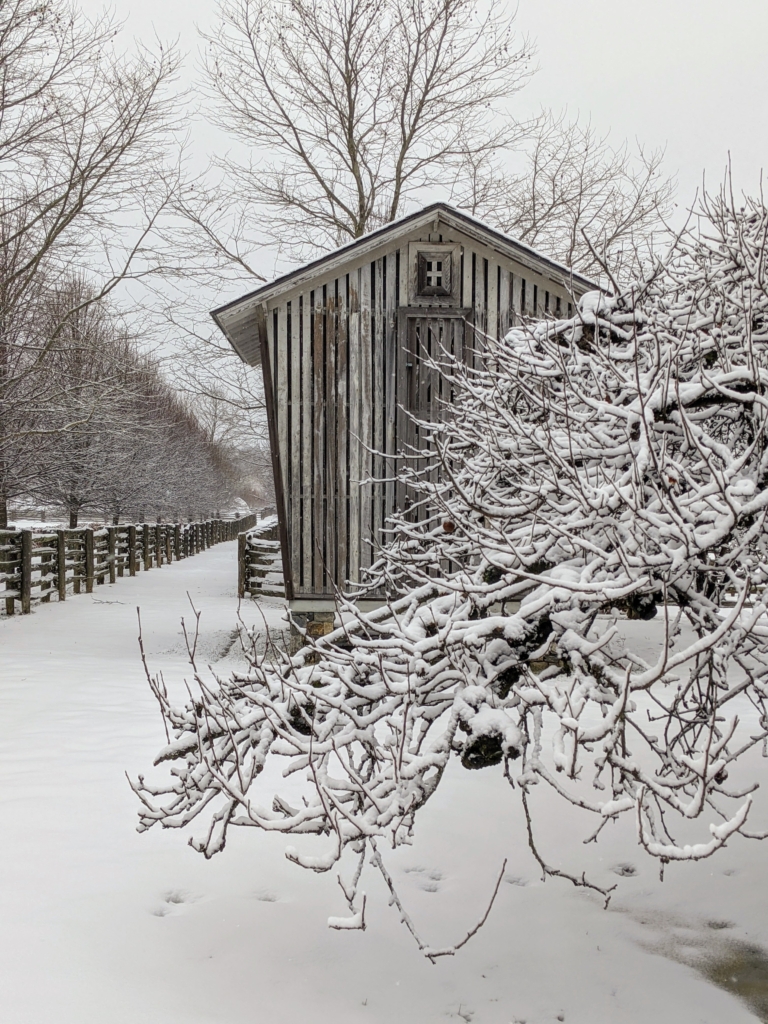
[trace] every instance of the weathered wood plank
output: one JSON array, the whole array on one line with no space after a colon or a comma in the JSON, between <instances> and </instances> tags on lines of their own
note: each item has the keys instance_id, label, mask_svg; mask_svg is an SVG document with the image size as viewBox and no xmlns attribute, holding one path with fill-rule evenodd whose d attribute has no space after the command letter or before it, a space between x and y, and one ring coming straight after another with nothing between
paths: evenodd
<instances>
[{"instance_id":1,"label":"weathered wood plank","mask_svg":"<svg viewBox=\"0 0 768 1024\"><path fill-rule=\"evenodd\" d=\"M477 254L474 270L474 311L475 335L473 339L474 359L474 367L479 366L478 357L485 349L484 337L487 331L486 304L485 296L486 292L487 259Z\"/></svg>"},{"instance_id":2,"label":"weathered wood plank","mask_svg":"<svg viewBox=\"0 0 768 1024\"><path fill-rule=\"evenodd\" d=\"M375 482L372 486L372 539L375 545L381 544L381 532L383 525L383 514L385 463L382 453L385 449L385 393L384 370L386 310L385 306L385 258L375 260L374 294L373 299L374 312L373 347L372 353L374 376L373 442L374 454L372 461L372 471Z\"/></svg>"},{"instance_id":3,"label":"weathered wood plank","mask_svg":"<svg viewBox=\"0 0 768 1024\"><path fill-rule=\"evenodd\" d=\"M256 319L262 357L262 367L270 441L270 449L274 472L275 502L278 519L278 529L281 551L286 599L291 600L294 595L291 563L288 554L288 530L284 494L284 476L282 468L276 427L275 392L272 373L274 352L274 347L270 345L270 324L274 321L261 304L256 310Z\"/></svg>"},{"instance_id":4,"label":"weathered wood plank","mask_svg":"<svg viewBox=\"0 0 768 1024\"><path fill-rule=\"evenodd\" d=\"M116 583L116 569L117 547L117 531L115 527L109 527L107 531L108 541L108 562L109 580L111 584Z\"/></svg>"},{"instance_id":5,"label":"weathered wood plank","mask_svg":"<svg viewBox=\"0 0 768 1024\"><path fill-rule=\"evenodd\" d=\"M360 270L355 270L349 276L349 335L348 340L349 368L349 529L348 550L350 567L349 574L350 583L357 583L360 579L359 571L361 548L361 491L360 484L362 455L361 436L360 323L359 292Z\"/></svg>"},{"instance_id":6,"label":"weathered wood plank","mask_svg":"<svg viewBox=\"0 0 768 1024\"><path fill-rule=\"evenodd\" d=\"M337 585L345 591L349 572L348 559L349 500L348 496L349 462L349 409L348 380L349 358L349 331L348 282L346 275L338 281L336 379L337 396L336 403L337 471L337 509L336 522L337 544Z\"/></svg>"},{"instance_id":7,"label":"weathered wood plank","mask_svg":"<svg viewBox=\"0 0 768 1024\"><path fill-rule=\"evenodd\" d=\"M310 293L301 296L300 306L301 312L301 497L302 558L301 587L303 592L311 593L313 589L312 489L313 485L312 463L313 449L313 352L311 332L311 306Z\"/></svg>"},{"instance_id":8,"label":"weathered wood plank","mask_svg":"<svg viewBox=\"0 0 768 1024\"><path fill-rule=\"evenodd\" d=\"M396 449L397 407L397 331L398 321L396 295L397 289L397 253L387 255L386 271L384 375L385 397L385 451L388 456L384 468L386 478L384 508L384 520L391 515L395 506L395 484L396 462L394 458ZM401 271L403 262L408 260L400 260Z\"/></svg>"},{"instance_id":9,"label":"weathered wood plank","mask_svg":"<svg viewBox=\"0 0 768 1024\"><path fill-rule=\"evenodd\" d=\"M291 503L291 466L289 410L288 349L289 342L288 331L287 303L281 303L277 310L276 362L273 369L276 391L276 406L280 463L282 470L285 507L287 522L286 526L290 543Z\"/></svg>"},{"instance_id":10,"label":"weathered wood plank","mask_svg":"<svg viewBox=\"0 0 768 1024\"><path fill-rule=\"evenodd\" d=\"M326 401L325 427L326 447L324 488L326 497L325 518L324 530L325 534L325 569L324 592L333 592L333 582L338 579L337 570L337 553L336 490L338 478L337 467L337 452L336 393L337 389L336 372L336 359L338 339L338 314L336 296L337 283L335 282L327 288L325 350L326 354L326 379L325 383Z\"/></svg>"},{"instance_id":11,"label":"weathered wood plank","mask_svg":"<svg viewBox=\"0 0 768 1024\"><path fill-rule=\"evenodd\" d=\"M502 266L500 270L498 302L499 304L499 335L501 338L505 337L511 326L510 310L511 296L511 273Z\"/></svg>"},{"instance_id":12,"label":"weathered wood plank","mask_svg":"<svg viewBox=\"0 0 768 1024\"><path fill-rule=\"evenodd\" d=\"M461 304L463 308L471 308L473 301L473 285L474 279L473 256L473 251L465 246L463 250L462 263L462 277Z\"/></svg>"},{"instance_id":13,"label":"weathered wood plank","mask_svg":"<svg viewBox=\"0 0 768 1024\"><path fill-rule=\"evenodd\" d=\"M463 318L454 318L452 322L452 352L454 365L463 361L464 357L465 322Z\"/></svg>"},{"instance_id":14,"label":"weathered wood plank","mask_svg":"<svg viewBox=\"0 0 768 1024\"><path fill-rule=\"evenodd\" d=\"M415 390L412 409L413 407L419 422L415 425L414 434L414 442L421 453L426 448L426 430L423 424L430 419L430 372L427 364L431 354L434 320L426 317L417 321L415 360L416 371L415 378ZM416 465L419 472L423 472L425 463L423 457L419 457Z\"/></svg>"},{"instance_id":15,"label":"weathered wood plank","mask_svg":"<svg viewBox=\"0 0 768 1024\"><path fill-rule=\"evenodd\" d=\"M510 325L513 326L518 323L521 312L521 289L522 279L520 274L510 274L511 282L511 298Z\"/></svg>"},{"instance_id":16,"label":"weathered wood plank","mask_svg":"<svg viewBox=\"0 0 768 1024\"><path fill-rule=\"evenodd\" d=\"M325 448L324 341L325 307L323 299L323 289L317 289L313 294L313 390L314 394L313 409L314 428L313 443L313 593L322 594L325 580L323 540L325 532L324 511L324 480Z\"/></svg>"},{"instance_id":17,"label":"weathered wood plank","mask_svg":"<svg viewBox=\"0 0 768 1024\"><path fill-rule=\"evenodd\" d=\"M494 339L498 339L499 335L499 312L498 293L499 265L495 262L489 261L487 265L487 292L486 329L488 336Z\"/></svg>"},{"instance_id":18,"label":"weathered wood plank","mask_svg":"<svg viewBox=\"0 0 768 1024\"><path fill-rule=\"evenodd\" d=\"M302 447L301 416L302 412L301 387L300 313L298 299L290 303L290 342L289 411L289 431L290 483L288 487L290 494L288 504L290 520L289 535L290 554L294 581L300 581L302 568L301 561L301 461Z\"/></svg>"},{"instance_id":19,"label":"weathered wood plank","mask_svg":"<svg viewBox=\"0 0 768 1024\"><path fill-rule=\"evenodd\" d=\"M246 591L246 558L247 534L244 532L238 535L238 598L244 598Z\"/></svg>"},{"instance_id":20,"label":"weathered wood plank","mask_svg":"<svg viewBox=\"0 0 768 1024\"><path fill-rule=\"evenodd\" d=\"M64 530L57 530L57 546L56 569L58 593L58 597L60 601L66 600L66 534Z\"/></svg>"},{"instance_id":21,"label":"weathered wood plank","mask_svg":"<svg viewBox=\"0 0 768 1024\"><path fill-rule=\"evenodd\" d=\"M86 593L89 594L93 592L94 570L94 538L92 529L88 528L84 532L84 550L85 572Z\"/></svg>"},{"instance_id":22,"label":"weathered wood plank","mask_svg":"<svg viewBox=\"0 0 768 1024\"><path fill-rule=\"evenodd\" d=\"M21 530L21 539L20 591L21 611L23 615L31 612L32 559L32 530Z\"/></svg>"},{"instance_id":23,"label":"weathered wood plank","mask_svg":"<svg viewBox=\"0 0 768 1024\"><path fill-rule=\"evenodd\" d=\"M424 317L409 317L408 324L406 358L405 443L405 462L409 471L420 469L420 462L416 454L420 447L420 432L416 420L420 414L419 402L420 390L422 333L425 329L426 321ZM403 507L410 505L414 499L413 488L406 486Z\"/></svg>"},{"instance_id":24,"label":"weathered wood plank","mask_svg":"<svg viewBox=\"0 0 768 1024\"><path fill-rule=\"evenodd\" d=\"M369 568L371 563L372 509L372 463L371 450L373 439L372 423L373 401L373 385L371 283L371 264L366 264L361 268L360 277L360 360L359 364L360 384L360 405L361 471L360 500L361 514L360 541L361 545L360 558L361 568Z\"/></svg>"}]
</instances>

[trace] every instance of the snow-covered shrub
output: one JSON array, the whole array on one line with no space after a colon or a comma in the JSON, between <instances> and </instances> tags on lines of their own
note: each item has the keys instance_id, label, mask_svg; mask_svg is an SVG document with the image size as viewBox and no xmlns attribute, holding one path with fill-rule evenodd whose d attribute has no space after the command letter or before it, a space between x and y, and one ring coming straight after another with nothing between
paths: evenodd
<instances>
[{"instance_id":1,"label":"snow-covered shrub","mask_svg":"<svg viewBox=\"0 0 768 1024\"><path fill-rule=\"evenodd\" d=\"M765 245L768 211L756 201L737 211L724 195L706 200L699 232L683 237L647 280L623 293L585 295L574 319L516 328L500 343L487 339L482 367L444 366L456 398L443 423L433 426L430 452L441 473L406 472L418 500L391 523L392 539L375 565L372 585L392 594L388 607L364 615L349 603L345 626L290 658L255 661L249 675L206 685L186 708L172 708L161 685L154 683L170 738L157 760L173 762L169 783L157 787L140 778L133 786L143 802L140 826L184 826L203 814L209 828L193 845L208 857L223 848L230 824L319 837L315 853L287 852L300 865L320 872L333 868L349 846L364 862L366 852L387 877L376 840L395 845L411 840L420 809L435 791L452 755L470 769L499 766L523 801L535 854L529 789L541 782L590 816L592 833L620 815L635 820L640 846L660 861L707 858L738 832L746 836L754 782L731 786L732 764L762 744L767 732L766 510L768 506L768 301ZM275 755L306 780L303 801L259 798L258 775ZM661 620L659 659L649 665L618 639L623 618ZM352 915L361 915L354 898L359 869L348 895Z\"/></svg>"}]
</instances>

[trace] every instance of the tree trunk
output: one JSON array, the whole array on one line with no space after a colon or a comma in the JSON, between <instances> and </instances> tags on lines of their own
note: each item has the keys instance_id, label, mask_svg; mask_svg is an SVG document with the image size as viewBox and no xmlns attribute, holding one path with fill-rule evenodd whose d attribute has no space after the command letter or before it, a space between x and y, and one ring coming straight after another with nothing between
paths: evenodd
<instances>
[{"instance_id":1,"label":"tree trunk","mask_svg":"<svg viewBox=\"0 0 768 1024\"><path fill-rule=\"evenodd\" d=\"M8 529L8 505L6 495L0 495L0 529Z\"/></svg>"},{"instance_id":2,"label":"tree trunk","mask_svg":"<svg viewBox=\"0 0 768 1024\"><path fill-rule=\"evenodd\" d=\"M78 512L75 510L70 510L69 517L69 528L73 529L77 528L78 524Z\"/></svg>"}]
</instances>

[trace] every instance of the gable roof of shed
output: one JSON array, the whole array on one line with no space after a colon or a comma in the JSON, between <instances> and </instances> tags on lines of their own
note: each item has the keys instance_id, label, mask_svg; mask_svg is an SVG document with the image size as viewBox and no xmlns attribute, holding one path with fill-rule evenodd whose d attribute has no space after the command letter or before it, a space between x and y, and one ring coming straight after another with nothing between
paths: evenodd
<instances>
[{"instance_id":1,"label":"gable roof of shed","mask_svg":"<svg viewBox=\"0 0 768 1024\"><path fill-rule=\"evenodd\" d=\"M334 250L212 311L211 316L232 346L246 362L258 362L260 358L254 336L254 317L257 306L320 277L331 273L350 261L359 258L389 241L393 241L435 221L457 230L542 275L561 279L566 288L570 283L579 291L595 290L598 285L567 267L445 203L438 202L390 223Z\"/></svg>"}]
</instances>

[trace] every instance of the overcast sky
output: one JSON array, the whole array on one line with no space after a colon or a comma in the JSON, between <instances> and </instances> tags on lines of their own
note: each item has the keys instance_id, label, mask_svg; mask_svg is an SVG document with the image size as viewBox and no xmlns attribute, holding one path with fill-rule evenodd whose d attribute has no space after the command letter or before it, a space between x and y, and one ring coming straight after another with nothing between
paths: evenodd
<instances>
[{"instance_id":1,"label":"overcast sky","mask_svg":"<svg viewBox=\"0 0 768 1024\"><path fill-rule=\"evenodd\" d=\"M710 186L721 180L730 151L736 181L741 188L756 191L768 144L768 0L519 0L518 27L537 43L539 70L518 98L521 114L537 110L540 106L577 112L617 144L626 139L652 148L665 147L667 173L678 175L680 204L689 205L705 171ZM186 57L185 83L192 84L198 41L196 26L210 26L216 10L215 0L123 0L117 9L129 33L150 44L155 33L165 40L178 37ZM215 138L199 126L195 128L198 149L212 147ZM88 13L101 9L100 0L80 0Z\"/></svg>"}]
</instances>

